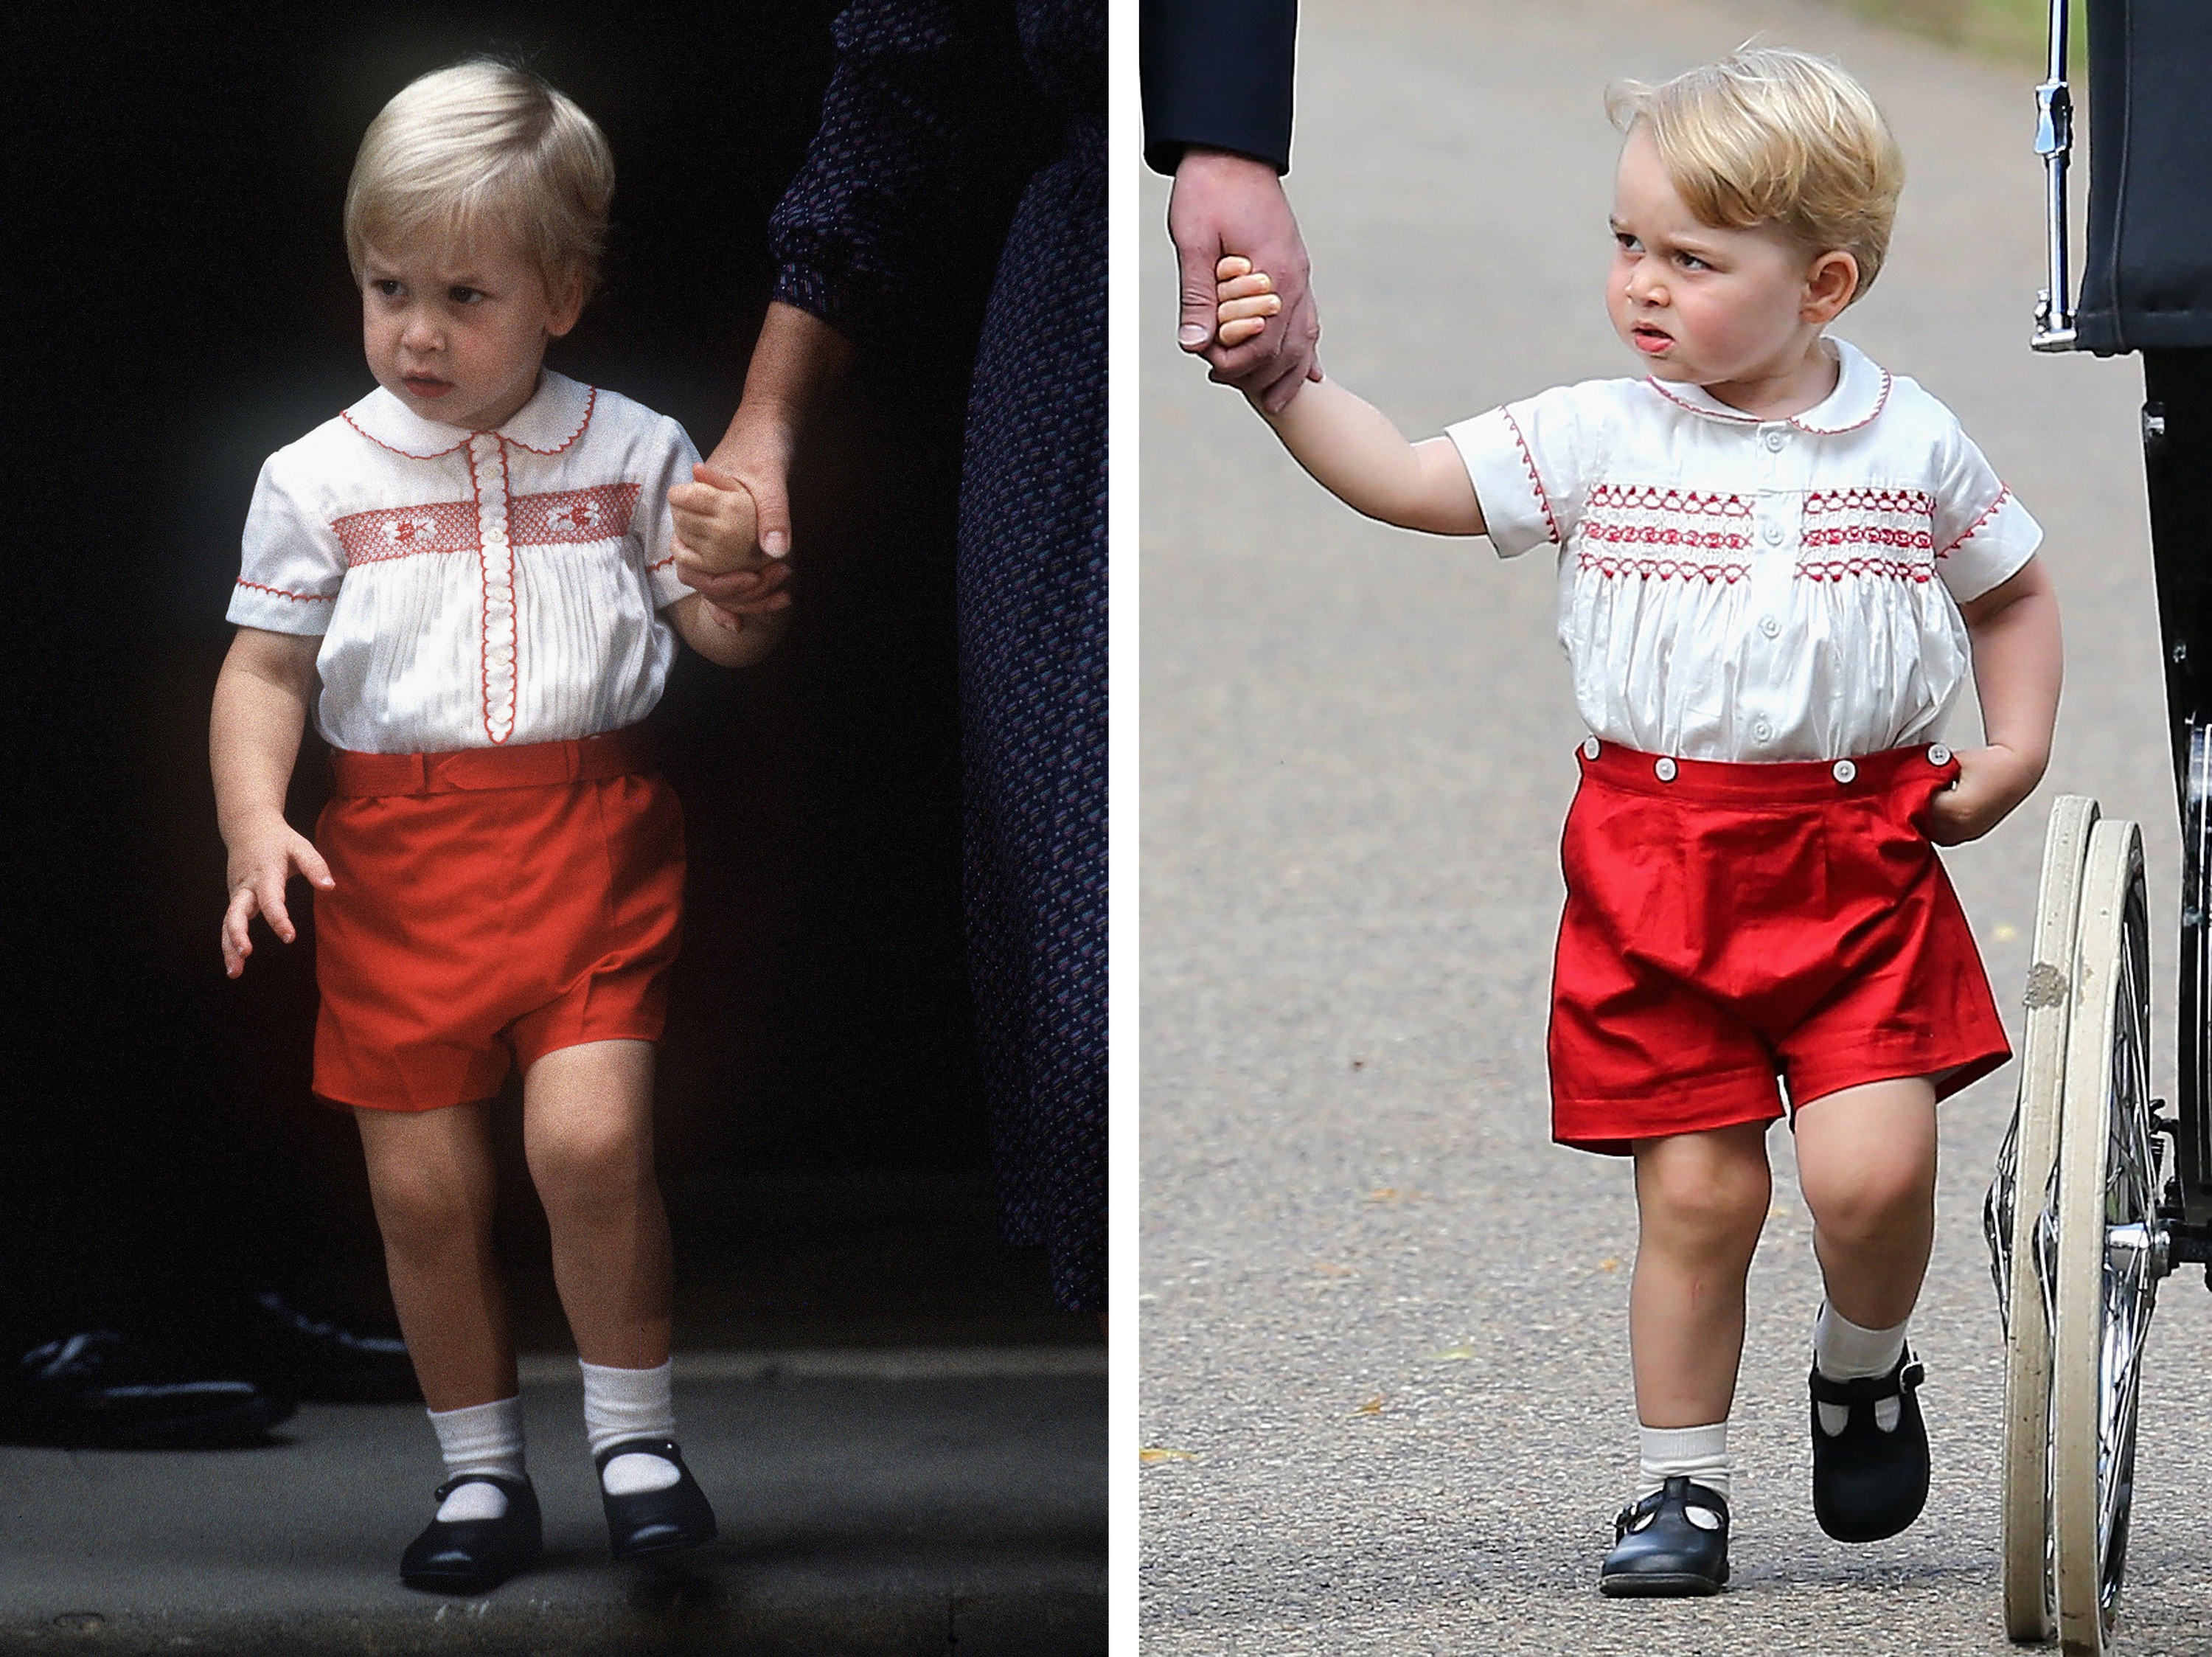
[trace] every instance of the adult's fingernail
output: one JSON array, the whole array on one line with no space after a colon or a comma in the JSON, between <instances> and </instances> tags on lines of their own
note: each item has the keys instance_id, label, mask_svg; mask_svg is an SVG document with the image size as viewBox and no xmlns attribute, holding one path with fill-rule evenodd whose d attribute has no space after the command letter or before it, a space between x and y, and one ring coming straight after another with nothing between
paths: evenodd
<instances>
[{"instance_id":1,"label":"adult's fingernail","mask_svg":"<svg viewBox=\"0 0 2212 1657\"><path fill-rule=\"evenodd\" d=\"M786 556L788 551L788 539L787 534L779 531L772 531L762 539L762 551L769 557L781 558Z\"/></svg>"},{"instance_id":2,"label":"adult's fingernail","mask_svg":"<svg viewBox=\"0 0 2212 1657\"><path fill-rule=\"evenodd\" d=\"M1194 348L1202 346L1206 344L1210 337L1209 331L1201 325L1189 322L1180 328L1178 337L1180 344L1186 348Z\"/></svg>"}]
</instances>

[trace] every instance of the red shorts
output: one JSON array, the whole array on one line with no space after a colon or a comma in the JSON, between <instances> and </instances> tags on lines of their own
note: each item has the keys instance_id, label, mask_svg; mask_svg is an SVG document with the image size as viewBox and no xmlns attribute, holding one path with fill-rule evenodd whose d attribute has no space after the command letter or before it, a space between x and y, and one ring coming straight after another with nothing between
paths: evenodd
<instances>
[{"instance_id":1,"label":"red shorts","mask_svg":"<svg viewBox=\"0 0 2212 1657\"><path fill-rule=\"evenodd\" d=\"M1562 853L1567 890L1556 963L1548 1047L1556 1141L1588 1150L1626 1154L1633 1141L1779 1118L1778 1074L1795 1106L1860 1083L1927 1075L1943 1097L2002 1065L2011 1052L1967 922L1923 825L1930 801L1957 776L1957 761L1940 746L1893 750L1850 761L1738 765L1662 758L1595 740L1582 751L1583 779L1565 827Z\"/></svg>"},{"instance_id":2,"label":"red shorts","mask_svg":"<svg viewBox=\"0 0 2212 1657\"><path fill-rule=\"evenodd\" d=\"M315 838L337 884L314 898L320 1008L314 1053L314 1091L342 1105L412 1112L468 1102L496 1093L507 1071L558 1048L613 1038L658 1040L665 1024L665 975L679 947L684 868L682 813L672 790L652 769L650 742L642 726L574 741L426 755L332 754L337 793L320 817Z\"/></svg>"}]
</instances>

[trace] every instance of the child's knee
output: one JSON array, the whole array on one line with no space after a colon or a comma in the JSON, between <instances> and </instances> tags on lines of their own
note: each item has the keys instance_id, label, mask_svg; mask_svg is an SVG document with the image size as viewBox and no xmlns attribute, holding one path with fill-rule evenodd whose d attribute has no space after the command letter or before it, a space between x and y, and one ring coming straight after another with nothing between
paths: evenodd
<instances>
[{"instance_id":1,"label":"child's knee","mask_svg":"<svg viewBox=\"0 0 2212 1657\"><path fill-rule=\"evenodd\" d=\"M649 1152L636 1124L620 1112L609 1112L600 1115L581 1115L562 1121L558 1127L532 1133L528 1148L528 1161L542 1200L549 1206L569 1207L629 1199L649 1164Z\"/></svg>"},{"instance_id":2,"label":"child's knee","mask_svg":"<svg viewBox=\"0 0 2212 1657\"><path fill-rule=\"evenodd\" d=\"M1905 1156L1869 1159L1841 1168L1824 1170L1819 1178L1804 1181L1804 1194L1817 1227L1829 1240L1848 1245L1870 1242L1915 1225L1924 1226L1932 1219L1935 1171L1932 1161Z\"/></svg>"},{"instance_id":3,"label":"child's knee","mask_svg":"<svg viewBox=\"0 0 2212 1657\"><path fill-rule=\"evenodd\" d=\"M1662 1228L1669 1240L1701 1252L1748 1252L1755 1245L1771 1203L1771 1180L1761 1140L1747 1145L1708 1142L1711 1136L1699 1135L1669 1142L1638 1159L1637 1189L1642 1226L1647 1235Z\"/></svg>"}]
</instances>

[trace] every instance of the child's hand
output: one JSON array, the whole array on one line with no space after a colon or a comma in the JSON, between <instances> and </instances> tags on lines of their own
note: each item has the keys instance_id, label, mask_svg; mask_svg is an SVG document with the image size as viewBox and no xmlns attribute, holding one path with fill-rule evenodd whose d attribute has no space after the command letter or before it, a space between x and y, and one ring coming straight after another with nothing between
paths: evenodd
<instances>
[{"instance_id":1,"label":"child's hand","mask_svg":"<svg viewBox=\"0 0 2212 1657\"><path fill-rule=\"evenodd\" d=\"M675 485L667 497L676 525L676 544L680 563L688 551L692 566L708 575L720 576L742 571L759 572L778 563L760 547L754 497L738 480L701 463L693 468L694 482Z\"/></svg>"},{"instance_id":2,"label":"child's hand","mask_svg":"<svg viewBox=\"0 0 2212 1657\"><path fill-rule=\"evenodd\" d=\"M283 942L293 942L298 935L283 901L286 885L295 868L319 890L331 891L336 886L325 861L308 839L291 828L278 814L240 833L231 846L227 876L231 896L222 926L222 947L228 977L238 978L252 950L248 923L258 912Z\"/></svg>"},{"instance_id":3,"label":"child's hand","mask_svg":"<svg viewBox=\"0 0 2212 1657\"><path fill-rule=\"evenodd\" d=\"M1284 301L1274 290L1273 280L1266 272L1255 271L1249 259L1231 254L1220 259L1216 267L1218 305L1216 338L1223 348L1233 347L1258 336L1266 327L1266 320L1280 313Z\"/></svg>"},{"instance_id":4,"label":"child's hand","mask_svg":"<svg viewBox=\"0 0 2212 1657\"><path fill-rule=\"evenodd\" d=\"M1956 751L1960 773L1953 786L1936 794L1929 807L1929 838L1938 845L1959 844L1980 838L2001 822L2031 793L2041 777L2042 768L2009 747L1996 746Z\"/></svg>"}]
</instances>

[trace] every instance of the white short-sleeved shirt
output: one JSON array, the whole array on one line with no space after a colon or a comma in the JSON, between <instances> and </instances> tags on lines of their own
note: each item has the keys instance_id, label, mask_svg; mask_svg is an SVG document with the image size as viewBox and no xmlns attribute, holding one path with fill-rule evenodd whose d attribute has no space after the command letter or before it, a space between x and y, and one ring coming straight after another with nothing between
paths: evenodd
<instances>
[{"instance_id":1,"label":"white short-sleeved shirt","mask_svg":"<svg viewBox=\"0 0 2212 1657\"><path fill-rule=\"evenodd\" d=\"M1817 406L1787 420L1758 421L1692 386L1649 380L1596 381L1555 389L1450 427L1496 548L1507 557L1547 544L1559 548L1559 637L1570 659L1578 710L1594 735L1647 752L1725 762L1826 759L1877 752L1936 737L1969 671L1968 640L1958 606L1996 587L2027 562L2042 535L1945 406L1909 379L1893 376L1844 342L1831 340L1841 368L1836 389Z\"/></svg>"},{"instance_id":2,"label":"white short-sleeved shirt","mask_svg":"<svg viewBox=\"0 0 2212 1657\"><path fill-rule=\"evenodd\" d=\"M675 577L666 490L688 478L699 454L679 424L617 394L586 387L549 370L527 405L498 430L473 432L423 419L381 387L265 461L245 527L243 566L228 614L235 624L321 637L317 728L335 746L362 752L418 752L575 739L637 723L658 704L676 643L660 610L687 592Z\"/></svg>"}]
</instances>

